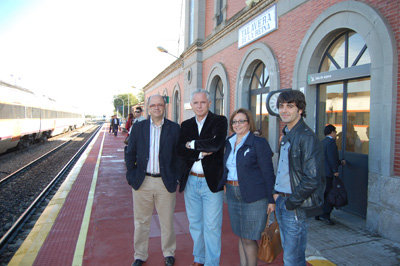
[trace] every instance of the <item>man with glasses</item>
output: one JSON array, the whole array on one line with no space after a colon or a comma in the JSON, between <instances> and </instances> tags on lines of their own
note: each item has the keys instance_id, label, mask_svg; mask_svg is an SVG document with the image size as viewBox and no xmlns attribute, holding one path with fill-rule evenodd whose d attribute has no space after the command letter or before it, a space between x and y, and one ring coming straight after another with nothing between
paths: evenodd
<instances>
[{"instance_id":1,"label":"man with glasses","mask_svg":"<svg viewBox=\"0 0 400 266\"><path fill-rule=\"evenodd\" d=\"M134 118L133 123L139 122L144 120L146 119L142 116L142 112L143 112L141 107L136 107L134 114Z\"/></svg>"},{"instance_id":2,"label":"man with glasses","mask_svg":"<svg viewBox=\"0 0 400 266\"><path fill-rule=\"evenodd\" d=\"M135 227L134 236L134 256L135 260L132 265L139 266L143 264L148 258L148 247L150 224L153 212L153 206L155 206L159 218L161 231L161 245L165 261L165 265L169 266L174 265L175 260L176 240L173 221L176 198L176 190L178 177L180 168L176 148L178 143L180 127L176 123L164 118L165 108L165 102L163 97L159 95L151 95L148 100L148 109L150 115L148 119L133 124L126 155L126 162L127 172L126 177L129 184L133 187L134 205L134 223Z\"/></svg>"},{"instance_id":3,"label":"man with glasses","mask_svg":"<svg viewBox=\"0 0 400 266\"><path fill-rule=\"evenodd\" d=\"M192 265L197 266L206 264L207 266L219 265L221 250L221 235L223 200L223 193L222 189L218 189L218 185L222 177L223 171L223 158L226 135L227 135L227 121L226 117L214 114L209 109L211 102L209 92L203 89L197 89L191 94L190 103L195 115L194 117L182 122L178 150L179 155L185 160L185 168L179 191L184 191L185 205L189 223L189 230L194 243L193 248L194 262Z\"/></svg>"}]
</instances>

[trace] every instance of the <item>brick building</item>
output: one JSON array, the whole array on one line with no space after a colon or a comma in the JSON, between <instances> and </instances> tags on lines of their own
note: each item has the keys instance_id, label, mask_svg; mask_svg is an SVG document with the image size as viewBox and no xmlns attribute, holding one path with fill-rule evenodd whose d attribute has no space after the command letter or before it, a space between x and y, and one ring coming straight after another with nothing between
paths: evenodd
<instances>
[{"instance_id":1,"label":"brick building","mask_svg":"<svg viewBox=\"0 0 400 266\"><path fill-rule=\"evenodd\" d=\"M349 163L341 170L349 196L349 204L343 210L365 218L368 229L390 239L400 241L400 217L400 128L399 76L400 5L398 0L341 1L337 0L258 0L185 0L186 9L185 48L179 58L145 86L145 98L156 93L168 96L167 117L179 123L193 116L189 103L190 92L199 87L209 90L213 100L212 111L228 117L235 109L243 107L251 110L262 133L268 140L273 150L277 151L281 124L278 118L266 109L266 99L275 91L283 89L295 89L305 92L307 103L307 123L322 139L324 126L328 123L334 124L339 132L338 143L340 156Z\"/></svg>"}]
</instances>

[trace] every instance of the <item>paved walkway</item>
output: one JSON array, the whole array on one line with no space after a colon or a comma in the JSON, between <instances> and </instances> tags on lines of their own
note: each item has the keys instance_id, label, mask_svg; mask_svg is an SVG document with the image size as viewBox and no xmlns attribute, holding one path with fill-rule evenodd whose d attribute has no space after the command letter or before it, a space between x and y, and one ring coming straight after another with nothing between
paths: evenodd
<instances>
[{"instance_id":1,"label":"paved walkway","mask_svg":"<svg viewBox=\"0 0 400 266\"><path fill-rule=\"evenodd\" d=\"M120 134L116 137L108 133L107 126L99 134L79 161L50 203L9 265L131 265L133 258L133 202L132 191L125 179L125 167L123 157L123 151L125 134ZM318 265L386 265L400 265L400 245L367 233L363 220L342 212L334 211L334 218L339 222L332 227L310 218L307 251L307 264ZM175 229L177 236L176 266L187 266L193 261L192 250L193 244L188 231L188 225L182 193L177 193L177 202L175 212ZM221 265L239 265L238 239L231 231L226 203L224 204ZM154 212L150 233L148 266L164 265L160 242L160 228L156 212ZM271 264L261 263L258 265L283 265L282 254Z\"/></svg>"}]
</instances>

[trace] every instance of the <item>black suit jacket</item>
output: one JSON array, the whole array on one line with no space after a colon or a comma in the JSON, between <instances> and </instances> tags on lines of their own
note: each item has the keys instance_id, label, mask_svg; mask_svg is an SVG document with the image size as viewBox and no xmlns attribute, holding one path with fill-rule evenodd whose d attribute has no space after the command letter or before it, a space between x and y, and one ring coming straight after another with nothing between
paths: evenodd
<instances>
[{"instance_id":1,"label":"black suit jacket","mask_svg":"<svg viewBox=\"0 0 400 266\"><path fill-rule=\"evenodd\" d=\"M227 121L226 117L214 114L209 112L205 121L200 136L198 133L198 127L196 121L196 117L186 120L182 122L178 147L178 153L184 161L183 174L182 178L180 181L180 193L184 190L190 171L194 163L198 158L200 152L213 152L212 154L204 157L201 161L207 183L209 188L213 193L221 190L218 186L223 174L223 160L225 141L227 133ZM195 140L195 149L187 149L185 146L186 142Z\"/></svg>"},{"instance_id":2,"label":"black suit jacket","mask_svg":"<svg viewBox=\"0 0 400 266\"><path fill-rule=\"evenodd\" d=\"M338 149L335 140L329 137L325 137L322 141L325 159L325 176L328 177L333 177L334 173L338 172L338 168L340 164L340 162L338 154Z\"/></svg>"},{"instance_id":3,"label":"black suit jacket","mask_svg":"<svg viewBox=\"0 0 400 266\"><path fill-rule=\"evenodd\" d=\"M127 170L126 177L128 182L135 190L139 189L144 180L148 162L149 160L150 136L150 118L133 124L126 153L126 164ZM176 191L177 182L180 177L180 160L177 154L177 147L180 129L179 125L165 118L161 131L159 153L159 158L161 177L166 188L171 193Z\"/></svg>"}]
</instances>

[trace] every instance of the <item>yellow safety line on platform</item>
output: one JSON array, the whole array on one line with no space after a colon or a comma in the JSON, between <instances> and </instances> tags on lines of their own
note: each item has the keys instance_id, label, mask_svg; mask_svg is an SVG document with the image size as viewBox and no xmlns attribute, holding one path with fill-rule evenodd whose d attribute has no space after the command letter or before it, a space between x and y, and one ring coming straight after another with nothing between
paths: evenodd
<instances>
[{"instance_id":1,"label":"yellow safety line on platform","mask_svg":"<svg viewBox=\"0 0 400 266\"><path fill-rule=\"evenodd\" d=\"M8 265L32 265L34 262L56 219L60 210L63 206L68 195L82 167L102 130L101 130L94 138L77 162L71 171L45 209L35 224L33 228L11 260Z\"/></svg>"},{"instance_id":2,"label":"yellow safety line on platform","mask_svg":"<svg viewBox=\"0 0 400 266\"><path fill-rule=\"evenodd\" d=\"M307 262L314 266L336 266L336 264L335 264L323 257L319 256L311 256L307 258Z\"/></svg>"},{"instance_id":3,"label":"yellow safety line on platform","mask_svg":"<svg viewBox=\"0 0 400 266\"><path fill-rule=\"evenodd\" d=\"M74 257L72 265L74 266L78 266L82 265L83 257L84 253L87 234L89 226L93 203L98 176L98 172L100 164L103 147L105 136L107 134L103 134L103 138L101 144L97 160L94 172L90 190L88 196L87 202L83 219L81 226L80 232L76 247L74 254Z\"/></svg>"}]
</instances>

